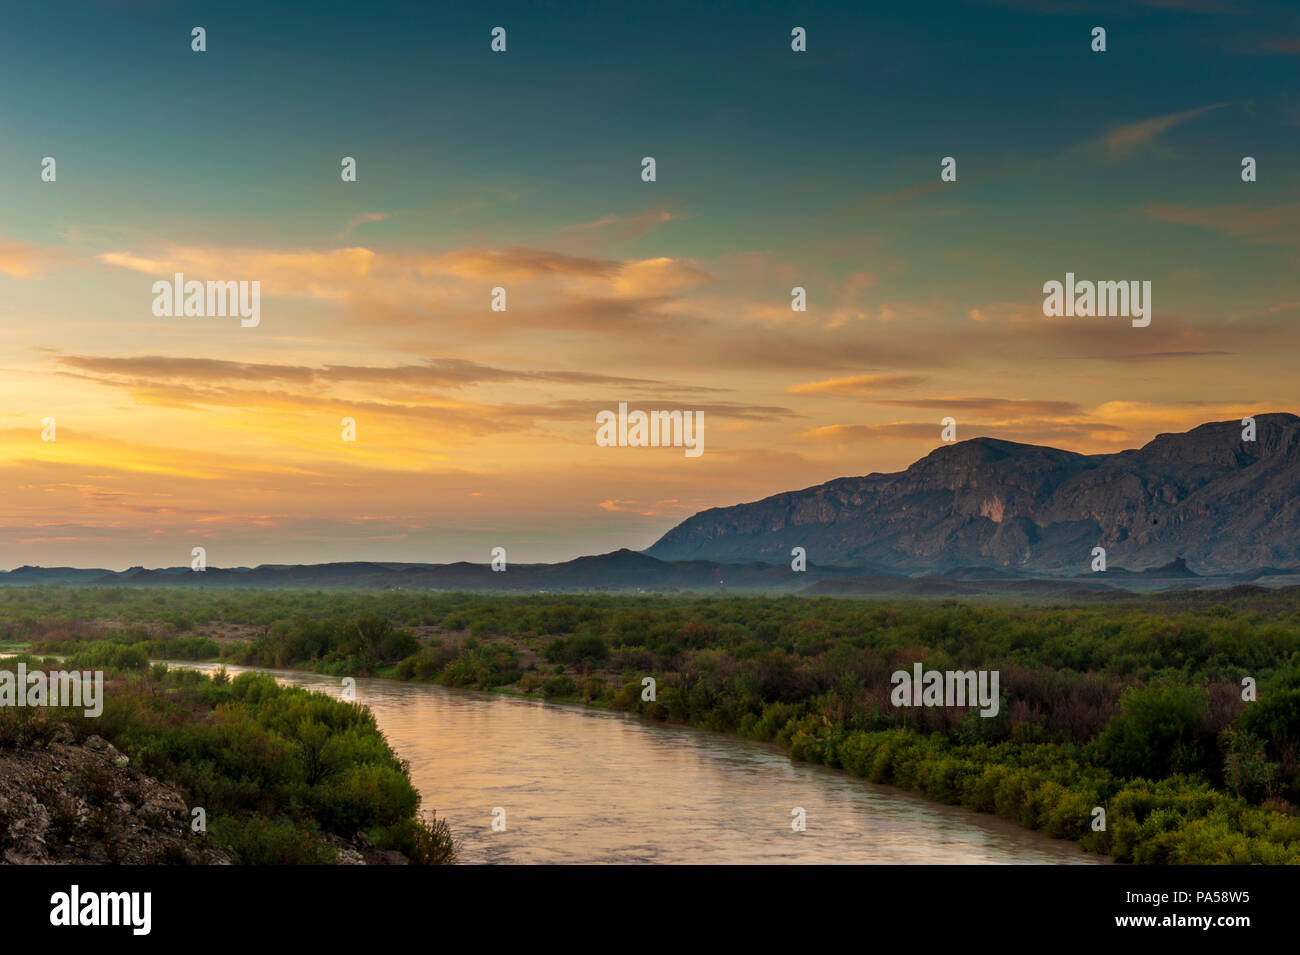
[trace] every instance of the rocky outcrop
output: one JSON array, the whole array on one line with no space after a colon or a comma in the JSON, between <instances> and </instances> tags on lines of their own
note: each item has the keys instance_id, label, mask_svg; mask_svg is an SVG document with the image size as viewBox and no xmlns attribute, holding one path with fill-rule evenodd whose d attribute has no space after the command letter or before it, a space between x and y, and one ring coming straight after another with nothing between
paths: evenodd
<instances>
[{"instance_id":1,"label":"rocky outcrop","mask_svg":"<svg viewBox=\"0 0 1300 955\"><path fill-rule=\"evenodd\" d=\"M97 735L78 742L67 725L55 722L20 740L8 739L0 750L0 862L15 864L229 864L228 855L213 846L205 835L191 832L191 811L177 790L135 769L127 756Z\"/></svg>"}]
</instances>

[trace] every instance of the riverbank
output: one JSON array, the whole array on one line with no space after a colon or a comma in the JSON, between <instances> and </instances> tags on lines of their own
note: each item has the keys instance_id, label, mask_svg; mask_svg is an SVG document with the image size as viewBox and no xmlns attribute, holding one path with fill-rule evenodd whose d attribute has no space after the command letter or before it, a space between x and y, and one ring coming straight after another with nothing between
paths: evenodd
<instances>
[{"instance_id":1,"label":"riverbank","mask_svg":"<svg viewBox=\"0 0 1300 955\"><path fill-rule=\"evenodd\" d=\"M866 782L843 771L791 760L777 745L744 739L735 734L651 720L609 709L542 701L540 697L359 676L349 691L375 715L377 726L408 765L411 781L457 835L463 864L828 864L1093 865L1107 860L996 817L942 805L913 792ZM302 670L264 670L278 680L338 698L345 692L341 679ZM794 808L804 809L804 831L792 829ZM492 829L496 808L502 809L506 830ZM175 663L211 671L222 664ZM231 676L243 671L238 665L226 665Z\"/></svg>"},{"instance_id":2,"label":"riverbank","mask_svg":"<svg viewBox=\"0 0 1300 955\"><path fill-rule=\"evenodd\" d=\"M150 663L137 648L101 641L60 660L22 655L0 662L0 686L22 684L23 703L0 707L0 857L8 863L68 862L154 864L439 864L455 862L456 849L444 821L419 813L420 796L365 708L279 684L270 677L250 673L233 680L219 672L209 676ZM84 699L28 699L30 686L45 686L45 671L97 671L94 706L83 707Z\"/></svg>"},{"instance_id":3,"label":"riverbank","mask_svg":"<svg viewBox=\"0 0 1300 955\"><path fill-rule=\"evenodd\" d=\"M1261 604L1249 595L1188 595L1122 607L1026 607L787 598L484 597L460 594L225 594L157 595L173 609L123 607L135 594L116 596L114 624L83 622L75 640L44 639L51 648L107 639L153 653L274 667L303 666L334 676L388 673L399 679L507 692L639 715L656 724L680 723L776 744L795 759L845 770L871 782L912 790L942 803L988 813L1122 861L1150 863L1286 862L1300 859L1298 743L1300 612L1285 601ZM1002 687L991 719L959 707L896 707L889 674L922 663L928 669L1000 672ZM107 608L99 595L85 595L82 617ZM176 631L156 622L178 616L187 629Z\"/></svg>"}]
</instances>

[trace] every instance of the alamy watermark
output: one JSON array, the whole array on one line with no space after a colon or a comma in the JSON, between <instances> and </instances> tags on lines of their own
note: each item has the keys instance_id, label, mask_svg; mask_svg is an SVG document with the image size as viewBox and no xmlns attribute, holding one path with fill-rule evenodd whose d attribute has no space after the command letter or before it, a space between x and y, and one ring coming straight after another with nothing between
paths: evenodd
<instances>
[{"instance_id":1,"label":"alamy watermark","mask_svg":"<svg viewBox=\"0 0 1300 955\"><path fill-rule=\"evenodd\" d=\"M905 670L895 671L891 676L891 702L895 707L926 706L967 707L981 706L980 715L984 717L995 717L999 711L999 671L956 671L924 670L920 662L914 664L912 674Z\"/></svg>"},{"instance_id":2,"label":"alamy watermark","mask_svg":"<svg viewBox=\"0 0 1300 955\"><path fill-rule=\"evenodd\" d=\"M78 884L73 884L68 892L56 892L51 897L50 925L58 927L95 926L128 926L136 936L148 935L151 930L151 891L114 892L82 892Z\"/></svg>"},{"instance_id":3,"label":"alamy watermark","mask_svg":"<svg viewBox=\"0 0 1300 955\"><path fill-rule=\"evenodd\" d=\"M86 717L99 717L103 710L103 671L28 670L25 663L19 662L15 671L0 668L0 707L81 707Z\"/></svg>"},{"instance_id":4,"label":"alamy watermark","mask_svg":"<svg viewBox=\"0 0 1300 955\"><path fill-rule=\"evenodd\" d=\"M1113 317L1132 317L1132 327L1147 327L1151 320L1151 281L1075 281L1074 272L1067 272L1065 284L1051 279L1043 285L1044 300L1042 313L1048 317Z\"/></svg>"},{"instance_id":5,"label":"alamy watermark","mask_svg":"<svg viewBox=\"0 0 1300 955\"><path fill-rule=\"evenodd\" d=\"M596 444L602 447L684 447L686 457L699 457L704 452L703 435L704 427L702 411L627 411L627 402L619 402L618 412L603 410L597 413Z\"/></svg>"},{"instance_id":6,"label":"alamy watermark","mask_svg":"<svg viewBox=\"0 0 1300 955\"><path fill-rule=\"evenodd\" d=\"M158 317L211 317L240 316L242 327L256 327L260 322L260 280L247 281L203 282L195 280L185 281L183 273L177 272L172 281L160 280L153 283L152 290L155 296L152 306L153 316Z\"/></svg>"}]
</instances>

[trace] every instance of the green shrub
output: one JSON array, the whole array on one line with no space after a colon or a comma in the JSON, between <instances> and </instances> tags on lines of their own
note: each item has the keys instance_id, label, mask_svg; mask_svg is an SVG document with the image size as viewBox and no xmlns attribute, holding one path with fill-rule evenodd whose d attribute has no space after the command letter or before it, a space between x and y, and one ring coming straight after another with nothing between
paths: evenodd
<instances>
[{"instance_id":1,"label":"green shrub","mask_svg":"<svg viewBox=\"0 0 1300 955\"><path fill-rule=\"evenodd\" d=\"M231 852L235 863L245 865L310 865L331 864L337 861L337 849L321 841L310 826L297 824L287 818L240 817L217 815L209 818L208 832L216 842Z\"/></svg>"},{"instance_id":2,"label":"green shrub","mask_svg":"<svg viewBox=\"0 0 1300 955\"><path fill-rule=\"evenodd\" d=\"M579 691L579 685L575 679L567 675L556 675L546 678L541 685L541 693L544 698L549 699L564 697L575 697Z\"/></svg>"},{"instance_id":3,"label":"green shrub","mask_svg":"<svg viewBox=\"0 0 1300 955\"><path fill-rule=\"evenodd\" d=\"M1120 701L1120 712L1112 718L1098 740L1098 752L1103 763L1122 776L1164 777L1174 773L1197 770L1205 763L1205 755L1198 747L1196 731L1207 709L1206 692L1198 687L1175 685L1158 685L1127 690Z\"/></svg>"}]
</instances>

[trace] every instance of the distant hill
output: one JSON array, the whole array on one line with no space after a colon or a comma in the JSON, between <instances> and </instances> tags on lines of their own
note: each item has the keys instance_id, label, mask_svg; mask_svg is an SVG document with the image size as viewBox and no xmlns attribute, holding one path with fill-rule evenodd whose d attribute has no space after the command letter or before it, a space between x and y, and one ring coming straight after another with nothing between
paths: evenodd
<instances>
[{"instance_id":1,"label":"distant hill","mask_svg":"<svg viewBox=\"0 0 1300 955\"><path fill-rule=\"evenodd\" d=\"M892 575L870 568L808 564L806 571L795 573L788 563L692 561L665 561L626 549L555 564L511 564L506 572L495 572L486 564L455 563L443 565L377 562L354 562L226 568L211 567L200 573L185 567L150 569L135 567L119 572L97 569L22 567L0 575L0 585L297 589L398 589L414 591L563 592L672 593L676 592L805 593L812 595L859 595L937 597L977 595L1003 595L1017 598L1070 599L1179 588L1213 589L1253 582L1272 588L1300 584L1300 573L1272 567L1236 576L1198 577L1180 561L1136 573L1114 566L1106 573L1067 577L1034 576L999 568L960 567L946 572L908 576Z\"/></svg>"},{"instance_id":2,"label":"distant hill","mask_svg":"<svg viewBox=\"0 0 1300 955\"><path fill-rule=\"evenodd\" d=\"M730 590L795 591L817 581L862 574L861 568L834 568L810 564L806 573L793 573L788 563L779 566L768 563L729 564L702 560L668 562L625 549L608 554L589 556L554 564L510 564L505 572L494 572L489 565L468 563L436 564L359 562L226 568L210 567L201 573L184 566L150 570L137 566L121 572L67 568L22 567L0 575L0 584L47 585L234 587L302 589L335 588L399 588L415 590L574 591L715 591Z\"/></svg>"},{"instance_id":3,"label":"distant hill","mask_svg":"<svg viewBox=\"0 0 1300 955\"><path fill-rule=\"evenodd\" d=\"M1108 568L1152 569L1162 578L1251 575L1262 570L1285 576L1300 567L1300 418L1287 412L1256 415L1257 441L1243 442L1240 421L1207 423L1185 433L1162 434L1140 449L1094 456L989 438L978 438L940 447L902 472L841 479L749 503L703 511L680 523L645 552L663 560L786 561L793 546L804 547L810 560L844 567L863 566L897 575L979 569L1012 571L1035 576L1090 576L1092 548L1105 547Z\"/></svg>"}]
</instances>

